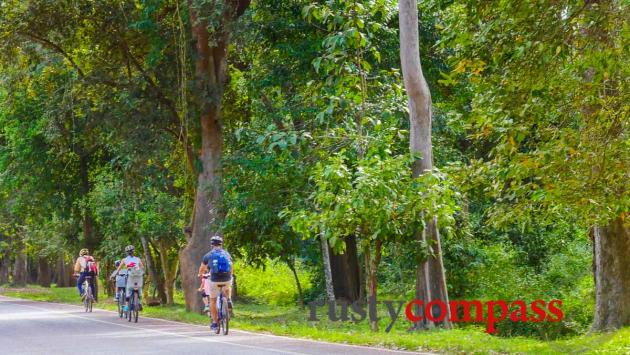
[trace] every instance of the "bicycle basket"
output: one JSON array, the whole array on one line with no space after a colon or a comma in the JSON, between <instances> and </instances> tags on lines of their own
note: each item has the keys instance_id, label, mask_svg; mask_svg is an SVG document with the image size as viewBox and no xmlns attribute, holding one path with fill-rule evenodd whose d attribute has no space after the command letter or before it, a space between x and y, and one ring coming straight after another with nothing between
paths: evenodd
<instances>
[{"instance_id":1,"label":"bicycle basket","mask_svg":"<svg viewBox=\"0 0 630 355\"><path fill-rule=\"evenodd\" d=\"M133 268L129 270L128 275L127 286L130 287L142 287L143 283L143 276L144 274L142 270L138 268Z\"/></svg>"}]
</instances>

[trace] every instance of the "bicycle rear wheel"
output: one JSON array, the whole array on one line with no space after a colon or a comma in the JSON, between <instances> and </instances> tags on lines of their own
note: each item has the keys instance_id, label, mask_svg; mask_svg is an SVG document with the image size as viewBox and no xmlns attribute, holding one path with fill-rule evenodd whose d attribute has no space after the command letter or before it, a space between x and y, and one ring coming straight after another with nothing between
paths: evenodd
<instances>
[{"instance_id":1,"label":"bicycle rear wheel","mask_svg":"<svg viewBox=\"0 0 630 355\"><path fill-rule=\"evenodd\" d=\"M124 314L124 308L123 310L124 302L124 294L120 291L119 290L117 294L118 296L118 300L117 305L120 319L121 318L122 318Z\"/></svg>"},{"instance_id":2,"label":"bicycle rear wheel","mask_svg":"<svg viewBox=\"0 0 630 355\"><path fill-rule=\"evenodd\" d=\"M229 331L229 322L230 318L227 298L223 298L221 308L221 327L224 335L227 335Z\"/></svg>"},{"instance_id":3,"label":"bicycle rear wheel","mask_svg":"<svg viewBox=\"0 0 630 355\"><path fill-rule=\"evenodd\" d=\"M83 283L84 297L84 302L85 312L88 312L90 308L90 304L89 304L91 297L91 290L88 283L86 282Z\"/></svg>"}]
</instances>

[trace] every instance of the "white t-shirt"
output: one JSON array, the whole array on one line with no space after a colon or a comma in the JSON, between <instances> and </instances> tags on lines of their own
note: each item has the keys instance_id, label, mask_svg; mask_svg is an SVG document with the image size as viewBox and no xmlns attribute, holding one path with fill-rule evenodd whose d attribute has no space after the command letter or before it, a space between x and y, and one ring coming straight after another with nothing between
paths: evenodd
<instances>
[{"instance_id":1,"label":"white t-shirt","mask_svg":"<svg viewBox=\"0 0 630 355\"><path fill-rule=\"evenodd\" d=\"M128 256L123 259L123 262L128 268L131 267L130 264L134 266L140 267L141 261L141 260L139 257L135 256Z\"/></svg>"}]
</instances>

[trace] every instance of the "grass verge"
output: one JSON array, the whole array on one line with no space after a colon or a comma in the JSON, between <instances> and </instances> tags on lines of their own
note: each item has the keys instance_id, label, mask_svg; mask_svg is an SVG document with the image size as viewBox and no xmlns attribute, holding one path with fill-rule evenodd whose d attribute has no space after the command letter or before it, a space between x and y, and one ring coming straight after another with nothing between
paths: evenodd
<instances>
[{"instance_id":1,"label":"grass verge","mask_svg":"<svg viewBox=\"0 0 630 355\"><path fill-rule=\"evenodd\" d=\"M235 317L232 322L234 328L266 333L326 341L420 351L432 351L451 354L495 354L499 353L524 354L630 354L630 327L615 332L574 337L561 340L549 341L520 337L506 338L488 335L480 328L473 328L419 332L408 332L404 329L408 324L400 319L390 333L369 331L367 323L331 322L321 317L321 322L307 322L307 311L294 307L235 303ZM43 301L81 305L75 288L42 288L33 285L27 288L16 288L0 287L0 294L12 297ZM146 307L142 314L145 316L203 325L207 325L208 321L206 316L185 311L180 295L173 306ZM116 306L112 299L108 299L102 294L96 308L116 310ZM387 319L385 316L380 326L385 328Z\"/></svg>"}]
</instances>

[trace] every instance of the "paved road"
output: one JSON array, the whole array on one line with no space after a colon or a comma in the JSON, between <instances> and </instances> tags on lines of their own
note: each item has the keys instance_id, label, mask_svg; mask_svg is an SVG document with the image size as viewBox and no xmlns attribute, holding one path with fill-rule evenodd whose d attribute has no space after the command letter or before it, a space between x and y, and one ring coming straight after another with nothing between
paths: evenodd
<instances>
[{"instance_id":1,"label":"paved road","mask_svg":"<svg viewBox=\"0 0 630 355\"><path fill-rule=\"evenodd\" d=\"M5 354L161 354L316 354L358 354L362 355L383 354L418 354L420 353L387 350L374 348L312 341L232 330L228 336L210 334L207 327L149 318L140 318L138 324L120 320L115 312L94 309L94 313L85 313L82 308L76 306L23 300L0 296L0 353Z\"/></svg>"}]
</instances>

